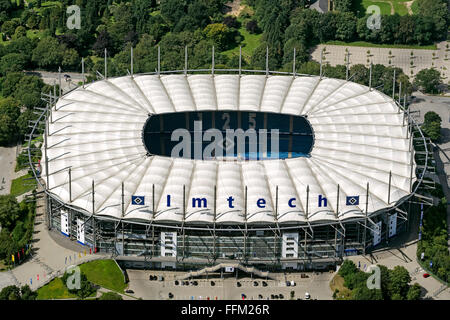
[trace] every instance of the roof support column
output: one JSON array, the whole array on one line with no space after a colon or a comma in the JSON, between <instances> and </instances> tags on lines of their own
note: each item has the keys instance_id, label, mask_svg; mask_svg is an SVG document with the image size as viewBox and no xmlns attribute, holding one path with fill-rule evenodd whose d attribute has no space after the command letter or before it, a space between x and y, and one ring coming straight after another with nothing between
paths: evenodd
<instances>
[{"instance_id":1,"label":"roof support column","mask_svg":"<svg viewBox=\"0 0 450 320\"><path fill-rule=\"evenodd\" d=\"M183 245L182 256L182 260L184 260L185 256L185 230L184 225L186 213L185 195L185 185L183 185L183 216L182 227Z\"/></svg>"},{"instance_id":2,"label":"roof support column","mask_svg":"<svg viewBox=\"0 0 450 320\"><path fill-rule=\"evenodd\" d=\"M68 175L69 177L69 201L71 204L72 200L72 184L71 171L71 167L69 167Z\"/></svg>"},{"instance_id":3,"label":"roof support column","mask_svg":"<svg viewBox=\"0 0 450 320\"><path fill-rule=\"evenodd\" d=\"M244 215L245 223L244 242L244 246L243 257L244 261L247 261L247 229L247 217L248 213L247 208L247 201L248 197L247 186L245 186L244 203Z\"/></svg>"},{"instance_id":4,"label":"roof support column","mask_svg":"<svg viewBox=\"0 0 450 320\"><path fill-rule=\"evenodd\" d=\"M390 203L391 189L392 171L391 170L389 173L389 177L388 192L388 198L387 202L389 206Z\"/></svg>"},{"instance_id":5,"label":"roof support column","mask_svg":"<svg viewBox=\"0 0 450 320\"><path fill-rule=\"evenodd\" d=\"M216 219L217 211L216 213L217 208L216 204L217 198L217 186L214 186L214 213L213 232L213 260L215 263L216 257Z\"/></svg>"},{"instance_id":6,"label":"roof support column","mask_svg":"<svg viewBox=\"0 0 450 320\"><path fill-rule=\"evenodd\" d=\"M363 237L363 255L367 254L366 253L366 238L367 226L368 212L369 194L369 182L367 182L366 193L366 197L365 216L364 224Z\"/></svg>"}]
</instances>

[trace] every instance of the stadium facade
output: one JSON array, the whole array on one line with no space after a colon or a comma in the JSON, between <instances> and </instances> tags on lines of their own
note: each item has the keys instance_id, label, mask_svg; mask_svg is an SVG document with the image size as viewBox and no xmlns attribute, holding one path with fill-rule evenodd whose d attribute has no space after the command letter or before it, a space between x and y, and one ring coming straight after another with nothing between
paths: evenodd
<instances>
[{"instance_id":1,"label":"stadium facade","mask_svg":"<svg viewBox=\"0 0 450 320\"><path fill-rule=\"evenodd\" d=\"M113 255L132 267L193 269L222 262L236 261L265 270L284 268L301 270L323 268L337 263L346 255L365 253L407 229L409 199L416 193L426 168L418 168L415 161L414 143L426 144L420 129L401 105L386 95L370 87L343 80L287 73L228 70L214 70L209 75L200 69L108 78L81 86L51 101L32 131L37 129L39 121L45 122L42 161L31 166L47 198L47 222L49 227L84 245ZM265 146L259 140L256 155L248 153L249 139L245 140L245 153L232 148L232 155L203 158L189 157L177 158L170 152L178 142L171 141L171 134L178 128L203 137L200 147L191 142L192 148L204 150L208 143L204 138L208 128L224 134L227 129L262 132ZM278 130L278 146L273 153L273 129ZM227 141L233 148L237 141Z\"/></svg>"}]
</instances>

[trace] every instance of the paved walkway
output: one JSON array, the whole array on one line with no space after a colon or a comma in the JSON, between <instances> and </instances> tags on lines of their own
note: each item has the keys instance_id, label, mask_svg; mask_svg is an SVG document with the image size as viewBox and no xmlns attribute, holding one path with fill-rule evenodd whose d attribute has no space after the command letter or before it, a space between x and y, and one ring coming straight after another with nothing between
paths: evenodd
<instances>
[{"instance_id":1,"label":"paved walkway","mask_svg":"<svg viewBox=\"0 0 450 320\"><path fill-rule=\"evenodd\" d=\"M45 204L43 200L37 202L37 208L32 245L33 250L32 257L26 262L13 269L11 272L0 272L0 289L7 285L16 284L22 285L27 284L34 290L35 290L48 282L56 276L62 276L66 267L75 264L80 264L92 260L109 258L109 256L102 254L89 254L89 249L78 244L57 233L48 230L46 225L44 216Z\"/></svg>"},{"instance_id":2,"label":"paved walkway","mask_svg":"<svg viewBox=\"0 0 450 320\"><path fill-rule=\"evenodd\" d=\"M447 42L445 41L437 44L437 50L413 49L380 48L372 47L364 47L332 45L318 45L311 54L313 60L320 62L322 49L326 47L326 53L324 56L324 62L333 66L338 65L345 65L347 55L346 48L350 54L350 66L357 64L362 64L368 67L371 63L399 67L403 70L405 74L413 78L420 70L434 67L439 70L444 78L444 83L447 83L450 75L450 49L446 48Z\"/></svg>"},{"instance_id":3,"label":"paved walkway","mask_svg":"<svg viewBox=\"0 0 450 320\"><path fill-rule=\"evenodd\" d=\"M14 177L14 172L16 160L16 147L0 147L0 195L6 195L10 193L11 182Z\"/></svg>"}]
</instances>

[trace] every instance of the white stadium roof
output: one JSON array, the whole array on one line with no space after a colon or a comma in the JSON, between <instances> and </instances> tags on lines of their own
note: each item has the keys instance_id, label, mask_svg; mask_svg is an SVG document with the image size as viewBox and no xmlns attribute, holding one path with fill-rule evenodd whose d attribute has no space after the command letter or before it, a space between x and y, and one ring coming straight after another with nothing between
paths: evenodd
<instances>
[{"instance_id":1,"label":"white stadium roof","mask_svg":"<svg viewBox=\"0 0 450 320\"><path fill-rule=\"evenodd\" d=\"M74 90L60 98L52 112L53 122L49 121L47 144L49 191L63 201L81 209L87 213L92 213L92 180L95 184L95 214L124 219L135 219L160 222L213 223L269 223L336 222L351 218L363 217L366 209L366 187L369 182L368 213L392 206L400 199L410 194L410 187L416 178L411 163L410 141L407 137L407 126L403 124L403 117L394 101L380 92L358 84L341 80L306 76L222 75L142 75L113 78L92 83ZM309 157L301 157L282 160L242 161L194 160L148 155L142 139L143 128L150 114L155 114L199 110L231 110L272 112L295 115L307 115L314 132L314 146ZM191 198L207 198L208 208L192 208ZM145 205L133 205L131 199L132 195L145 196ZM347 196L359 196L359 205L348 205ZM318 196L326 197L328 206L319 206ZM122 182L124 182L125 211L122 215ZM261 197L266 200L265 208L258 207L257 202ZM69 197L69 166L71 170L71 203ZM245 214L245 186L247 186L247 214ZM230 208L227 199L232 195L234 208ZM45 156L42 161L42 178L45 174ZM171 207L167 206L166 196L171 194ZM295 208L288 205L291 198L295 199ZM185 206L183 206L183 186L185 186ZM215 186L217 203L214 203ZM154 205L152 190L154 184Z\"/></svg>"}]
</instances>

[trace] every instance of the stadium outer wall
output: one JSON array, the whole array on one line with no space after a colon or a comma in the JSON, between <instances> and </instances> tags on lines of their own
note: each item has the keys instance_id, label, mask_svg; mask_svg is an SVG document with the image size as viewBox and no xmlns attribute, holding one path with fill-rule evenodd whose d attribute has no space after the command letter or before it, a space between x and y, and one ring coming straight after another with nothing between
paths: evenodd
<instances>
[{"instance_id":1,"label":"stadium outer wall","mask_svg":"<svg viewBox=\"0 0 450 320\"><path fill-rule=\"evenodd\" d=\"M92 248L96 252L108 253L120 261L123 266L133 268L166 269L191 270L224 262L236 262L249 266L254 266L261 270L278 270L282 269L301 270L322 270L340 263L345 256L367 253L382 246L386 246L392 238L409 231L411 218L418 211L415 204L411 202L422 181L428 161L427 144L419 126L410 117L409 121L415 126L412 132L419 142L424 144L426 152L425 165L420 171L418 180L415 184L411 194L397 202L395 206L371 213L370 217L349 219L341 222L278 226L274 224L270 225L247 226L225 225L206 227L202 225L163 224L140 221L121 220L104 216L97 216L63 202L46 187L32 160L30 138L29 145L29 158L31 168L40 186L45 192L48 229L63 234L75 242L81 229L77 219L84 221L83 228L84 240L81 245ZM42 113L33 128L30 137L34 137L39 131L39 123L43 120L47 121L52 105L50 104ZM381 232L374 247L373 225L381 222ZM396 230L395 235L390 234L388 226L395 218ZM66 218L67 228L62 232L61 224ZM241 70L247 72L261 72L253 70ZM226 72L236 70L221 70Z\"/></svg>"}]
</instances>

